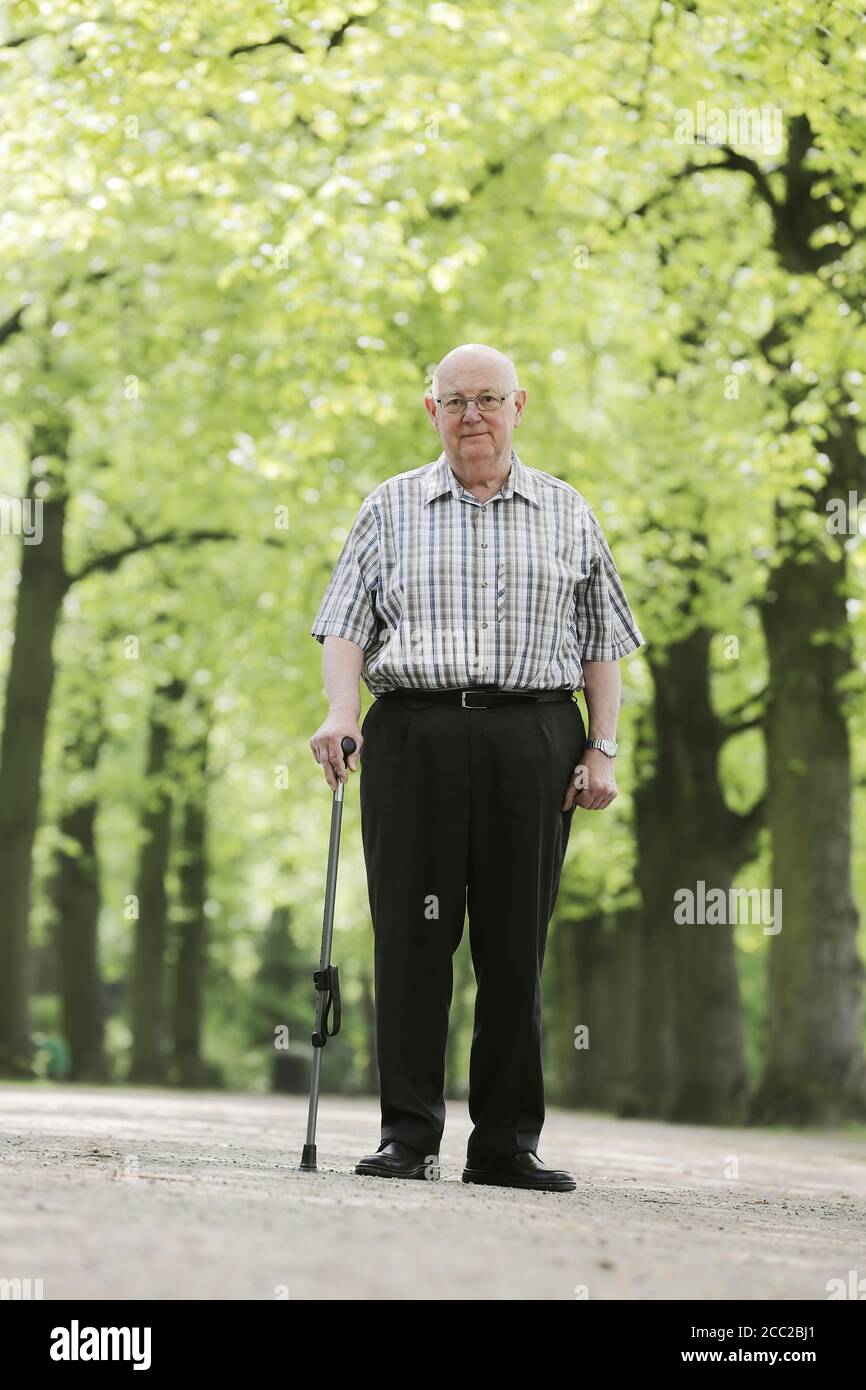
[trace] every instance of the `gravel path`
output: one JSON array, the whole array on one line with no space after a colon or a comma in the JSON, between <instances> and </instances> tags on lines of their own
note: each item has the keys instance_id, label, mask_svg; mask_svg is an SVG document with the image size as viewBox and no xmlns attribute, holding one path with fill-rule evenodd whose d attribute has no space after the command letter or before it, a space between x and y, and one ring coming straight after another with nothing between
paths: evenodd
<instances>
[{"instance_id":1,"label":"gravel path","mask_svg":"<svg viewBox=\"0 0 866 1390\"><path fill-rule=\"evenodd\" d=\"M378 1107L373 1100L324 1096L320 1105L317 1174L297 1171L307 1112L304 1098L58 1086L0 1085L0 1279L42 1279L44 1298L343 1299L827 1299L828 1280L866 1279L866 1143L852 1135L713 1129L550 1111L539 1150L544 1162L572 1170L578 1190L565 1194L524 1193L464 1185L460 1178L470 1124L465 1106L450 1102L438 1184L355 1177L356 1159L378 1147Z\"/></svg>"}]
</instances>

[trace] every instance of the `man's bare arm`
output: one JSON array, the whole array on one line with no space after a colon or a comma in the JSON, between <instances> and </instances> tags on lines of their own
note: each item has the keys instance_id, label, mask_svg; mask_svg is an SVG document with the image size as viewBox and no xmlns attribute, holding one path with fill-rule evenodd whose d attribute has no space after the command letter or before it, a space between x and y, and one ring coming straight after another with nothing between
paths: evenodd
<instances>
[{"instance_id":1,"label":"man's bare arm","mask_svg":"<svg viewBox=\"0 0 866 1390\"><path fill-rule=\"evenodd\" d=\"M351 640L330 635L325 637L323 645L323 676L329 707L327 716L310 740L310 746L315 760L322 765L329 787L335 791L338 777L343 783L349 779L341 747L341 739L348 736L354 739L357 748L349 759L349 768L356 771L363 740L359 727L360 705L360 680L364 657L363 649Z\"/></svg>"},{"instance_id":2,"label":"man's bare arm","mask_svg":"<svg viewBox=\"0 0 866 1390\"><path fill-rule=\"evenodd\" d=\"M325 687L330 711L350 712L357 718L360 713L360 680L364 655L363 649L353 641L334 636L326 636L323 646L323 670Z\"/></svg>"},{"instance_id":3,"label":"man's bare arm","mask_svg":"<svg viewBox=\"0 0 866 1390\"><path fill-rule=\"evenodd\" d=\"M586 661L582 663L585 683L585 695L589 717L588 739L615 739L621 696L621 677L619 660L609 661ZM600 750L588 750L595 753Z\"/></svg>"},{"instance_id":4,"label":"man's bare arm","mask_svg":"<svg viewBox=\"0 0 866 1390\"><path fill-rule=\"evenodd\" d=\"M589 723L586 737L596 739L615 738L621 694L621 675L618 661L587 661L582 662ZM587 749L573 775L562 804L562 810L567 811L576 803L581 809L594 810L606 808L617 795L613 761L600 749Z\"/></svg>"}]
</instances>

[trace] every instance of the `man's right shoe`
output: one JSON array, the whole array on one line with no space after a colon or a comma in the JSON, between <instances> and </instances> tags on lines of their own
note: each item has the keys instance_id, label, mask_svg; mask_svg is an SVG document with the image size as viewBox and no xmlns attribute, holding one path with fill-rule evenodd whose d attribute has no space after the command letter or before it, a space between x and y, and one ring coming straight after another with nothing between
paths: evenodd
<instances>
[{"instance_id":1,"label":"man's right shoe","mask_svg":"<svg viewBox=\"0 0 866 1390\"><path fill-rule=\"evenodd\" d=\"M438 1157L427 1155L399 1141L390 1141L380 1146L377 1152L362 1159L354 1170L356 1174L392 1178L420 1179L439 1180Z\"/></svg>"}]
</instances>

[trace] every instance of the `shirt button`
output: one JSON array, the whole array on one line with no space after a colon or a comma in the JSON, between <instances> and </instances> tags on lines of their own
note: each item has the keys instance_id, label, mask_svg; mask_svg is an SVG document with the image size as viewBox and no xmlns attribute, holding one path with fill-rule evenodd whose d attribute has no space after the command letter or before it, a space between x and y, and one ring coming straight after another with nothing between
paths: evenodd
<instances>
[{"instance_id":1,"label":"shirt button","mask_svg":"<svg viewBox=\"0 0 866 1390\"><path fill-rule=\"evenodd\" d=\"M482 581L481 586L482 587L487 587L488 585L488 581Z\"/></svg>"},{"instance_id":2,"label":"shirt button","mask_svg":"<svg viewBox=\"0 0 866 1390\"><path fill-rule=\"evenodd\" d=\"M481 624L482 629L486 629L488 625L486 622L485 622Z\"/></svg>"},{"instance_id":3,"label":"shirt button","mask_svg":"<svg viewBox=\"0 0 866 1390\"><path fill-rule=\"evenodd\" d=\"M482 542L481 544L481 548L488 548L488 543Z\"/></svg>"}]
</instances>

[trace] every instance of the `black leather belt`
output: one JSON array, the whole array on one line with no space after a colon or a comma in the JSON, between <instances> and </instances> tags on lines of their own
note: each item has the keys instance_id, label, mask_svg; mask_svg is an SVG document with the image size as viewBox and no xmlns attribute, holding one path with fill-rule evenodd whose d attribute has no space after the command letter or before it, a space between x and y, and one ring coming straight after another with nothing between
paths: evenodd
<instances>
[{"instance_id":1,"label":"black leather belt","mask_svg":"<svg viewBox=\"0 0 866 1390\"><path fill-rule=\"evenodd\" d=\"M538 702L561 702L573 699L575 693L571 688L534 690L529 689L515 690L477 687L464 689L428 689L402 687L385 693L380 698L455 704L468 709L493 708L510 704Z\"/></svg>"}]
</instances>

